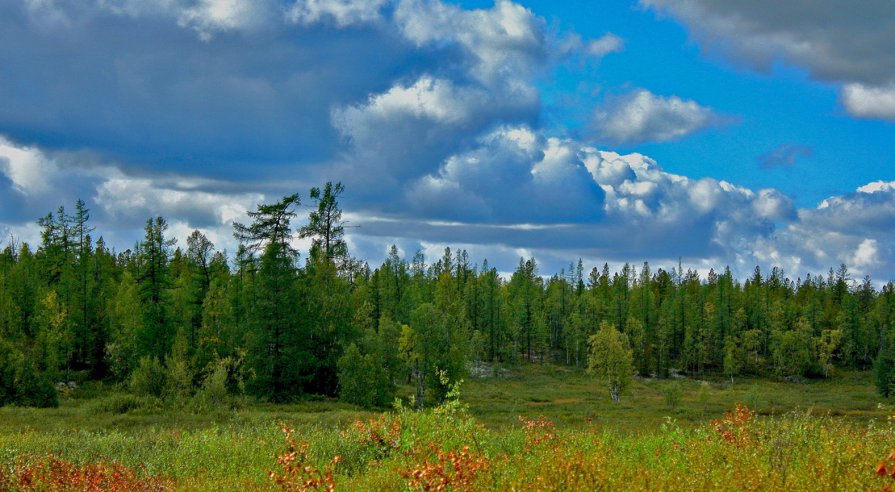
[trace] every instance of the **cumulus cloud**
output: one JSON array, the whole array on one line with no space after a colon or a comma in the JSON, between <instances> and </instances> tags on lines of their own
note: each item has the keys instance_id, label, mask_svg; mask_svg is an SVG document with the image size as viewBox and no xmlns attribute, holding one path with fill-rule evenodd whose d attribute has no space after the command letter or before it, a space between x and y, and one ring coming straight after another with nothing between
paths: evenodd
<instances>
[{"instance_id":1,"label":"cumulus cloud","mask_svg":"<svg viewBox=\"0 0 895 492\"><path fill-rule=\"evenodd\" d=\"M185 166L200 166L213 175L224 176L244 167L247 158L256 172L270 176L281 171L283 163L312 163L331 158L340 145L339 133L327 123L333 106L358 101L392 83L402 72L428 67L438 57L422 52L409 64L406 58L418 48L383 29L362 31L332 30L323 35L315 27L299 28L257 6L266 2L226 3L220 12L215 3L179 2L57 2L72 20L67 25L45 30L34 25L47 14L28 12L20 2L1 2L0 7L0 60L5 68L0 75L0 131L15 140L40 144L49 150L66 150L83 145L113 159L175 171ZM209 15L223 26L209 41L202 41L189 26L180 20L190 9L162 10L161 5L187 5L196 9L195 16ZM239 11L250 3L264 29L224 28L231 12L241 22L249 22Z\"/></svg>"},{"instance_id":2,"label":"cumulus cloud","mask_svg":"<svg viewBox=\"0 0 895 492\"><path fill-rule=\"evenodd\" d=\"M764 0L745 2L716 2L708 0L640 0L642 4L671 15L686 23L707 51L716 51L760 68L768 69L774 61L781 60L804 68L820 80L844 83L843 101L846 108L853 116L894 119L892 85L895 81L895 53L891 48L895 43L895 18L892 14L892 4L886 0L862 1L859 9L851 3L834 0L802 0L787 2ZM878 104L884 108L874 109Z\"/></svg>"},{"instance_id":3,"label":"cumulus cloud","mask_svg":"<svg viewBox=\"0 0 895 492\"><path fill-rule=\"evenodd\" d=\"M0 136L0 179L0 200L0 228L10 231L17 237L33 244L38 240L37 217L56 210L59 206L71 207L77 199L84 199L91 211L91 218L100 233L116 241L112 246L127 247L130 242L140 237L140 229L144 220L151 216L162 215L180 224L180 228L201 228L218 238L222 247L232 245L232 221L245 220L246 212L265 200L265 194L232 189L228 184L207 178L170 174L163 175L135 172L110 163L94 162L85 165L86 155L73 153L49 153L37 147L20 145Z\"/></svg>"},{"instance_id":4,"label":"cumulus cloud","mask_svg":"<svg viewBox=\"0 0 895 492\"><path fill-rule=\"evenodd\" d=\"M597 58L601 58L611 53L618 52L624 48L624 43L623 39L616 35L608 32L607 34L597 39L591 40L587 42L585 51L588 56Z\"/></svg>"},{"instance_id":5,"label":"cumulus cloud","mask_svg":"<svg viewBox=\"0 0 895 492\"><path fill-rule=\"evenodd\" d=\"M57 170L55 164L43 156L39 150L29 147L18 147L0 136L0 170L11 183L15 190L26 196L46 192L49 187L48 179L54 175Z\"/></svg>"},{"instance_id":6,"label":"cumulus cloud","mask_svg":"<svg viewBox=\"0 0 895 492\"><path fill-rule=\"evenodd\" d=\"M190 27L197 31L201 39L209 41L215 32L220 31L252 29L263 26L270 17L270 3L265 1L251 0L200 0L193 5L185 6L177 13L180 24Z\"/></svg>"},{"instance_id":7,"label":"cumulus cloud","mask_svg":"<svg viewBox=\"0 0 895 492\"><path fill-rule=\"evenodd\" d=\"M741 254L741 262L775 262L791 271L805 271L821 273L832 266L844 263L857 275L871 274L877 280L886 281L895 279L895 250L891 245L895 243L895 182L875 182L860 187L852 193L828 197L814 208L798 209L798 217L770 235L758 238L752 243L751 254Z\"/></svg>"},{"instance_id":8,"label":"cumulus cloud","mask_svg":"<svg viewBox=\"0 0 895 492\"><path fill-rule=\"evenodd\" d=\"M895 82L886 86L880 87L868 86L858 83L847 84L842 91L842 102L850 114L861 117L895 120Z\"/></svg>"},{"instance_id":9,"label":"cumulus cloud","mask_svg":"<svg viewBox=\"0 0 895 492\"><path fill-rule=\"evenodd\" d=\"M484 104L489 96L483 91L478 91L459 89L449 80L435 79L430 76L424 76L409 86L396 85L384 93L371 96L366 104L337 109L334 114L334 123L345 134L357 138L361 132L368 130L386 121L407 116L419 119L427 119L446 124L459 124L469 119L473 112Z\"/></svg>"},{"instance_id":10,"label":"cumulus cloud","mask_svg":"<svg viewBox=\"0 0 895 492\"><path fill-rule=\"evenodd\" d=\"M378 193L391 197L404 194L404 182L424 180L438 169L442 162L463 149L475 144L482 135L503 124L536 124L540 113L540 97L535 84L535 74L547 69L553 59L551 53L563 51L547 33L544 21L522 6L508 1L497 1L492 8L468 10L436 0L401 0L395 4L392 19L400 35L417 49L438 55L441 63L410 76L398 78L383 90L371 92L366 98L352 103L335 105L331 113L331 121L347 145L337 169L347 177L346 184L365 189L365 183L376 182ZM383 207L393 212L402 205L394 203ZM449 186L447 182L432 181L431 186Z\"/></svg>"},{"instance_id":11,"label":"cumulus cloud","mask_svg":"<svg viewBox=\"0 0 895 492\"><path fill-rule=\"evenodd\" d=\"M549 46L546 39L544 21L525 7L507 0L497 0L491 9L465 10L458 6L435 0L403 0L397 5L394 16L395 21L404 36L419 46L448 45L453 44L460 48L465 55L463 62L468 65L469 73L479 82L491 87L502 87L518 90L517 85L528 85L527 77L542 64L549 54Z\"/></svg>"},{"instance_id":12,"label":"cumulus cloud","mask_svg":"<svg viewBox=\"0 0 895 492\"><path fill-rule=\"evenodd\" d=\"M592 147L574 140L550 137L526 126L505 126L482 135L471 149L451 155L432 173L405 182L399 194L388 199L395 205L368 203L354 209L346 201L347 219L360 228L349 231L354 253L378 262L386 245L398 242L407 253L423 248L429 256L447 245L465 247L478 260L487 257L497 267L509 271L519 256L536 255L548 274L580 256L590 263L650 260L654 265L673 265L680 256L688 265L721 267L729 261L737 274L746 275L754 265L780 266L794 275L823 272L831 266L846 263L856 275L870 274L883 279L893 278L895 234L895 182L872 182L849 194L830 197L813 209L796 209L790 198L774 189L753 190L711 178L695 179L667 172L657 162L641 154L622 155ZM81 196L93 210L94 222L109 244L122 248L139 236L143 219L158 214L169 218L171 236L181 237L198 227L222 248L233 249L231 221L245 219L244 212L276 195L246 191L212 179L185 175L136 173L112 164L73 167L71 155L55 154L5 141L0 151L3 203L50 211ZM5 206L0 225L27 241L36 239L35 216L23 222L7 215ZM40 181L13 171L12 160L34 164L44 172Z\"/></svg>"},{"instance_id":13,"label":"cumulus cloud","mask_svg":"<svg viewBox=\"0 0 895 492\"><path fill-rule=\"evenodd\" d=\"M352 152L348 157L348 165L357 171L354 177L359 184L388 177L402 181L416 178L431 172L446 158L496 121L530 121L535 118L539 105L535 95L510 97L506 94L496 94L474 85L457 85L450 80L433 78L427 75L407 85L399 84L383 93L370 96L364 104L335 108L331 121L346 139Z\"/></svg>"},{"instance_id":14,"label":"cumulus cloud","mask_svg":"<svg viewBox=\"0 0 895 492\"><path fill-rule=\"evenodd\" d=\"M594 117L594 127L599 137L613 143L636 144L646 142L660 142L676 140L709 127L723 123L725 119L709 108L701 105L692 100L686 100L677 96L665 97L656 95L645 89L641 89L611 100L596 110Z\"/></svg>"},{"instance_id":15,"label":"cumulus cloud","mask_svg":"<svg viewBox=\"0 0 895 492\"><path fill-rule=\"evenodd\" d=\"M57 28L70 29L80 27L90 23L93 17L104 12L136 19L170 19L176 21L179 26L193 30L202 41L210 41L216 33L254 30L269 25L275 19L280 8L278 0L174 0L156 1L134 0L93 0L82 2L61 2L37 0L24 2L29 20L45 28Z\"/></svg>"},{"instance_id":16,"label":"cumulus cloud","mask_svg":"<svg viewBox=\"0 0 895 492\"><path fill-rule=\"evenodd\" d=\"M407 194L410 205L429 218L455 220L474 217L487 223L544 223L591 222L599 218L603 192L589 177L587 171L576 154L577 150L573 142L544 137L527 128L500 128L480 139L478 149L449 157L436 174L425 176L414 183Z\"/></svg>"},{"instance_id":17,"label":"cumulus cloud","mask_svg":"<svg viewBox=\"0 0 895 492\"><path fill-rule=\"evenodd\" d=\"M813 156L813 148L804 145L792 144L783 144L772 150L758 157L758 162L761 167L767 169L778 167L793 167L799 159Z\"/></svg>"},{"instance_id":18,"label":"cumulus cloud","mask_svg":"<svg viewBox=\"0 0 895 492\"><path fill-rule=\"evenodd\" d=\"M380 18L380 10L387 4L389 0L297 0L286 13L287 19L295 23L308 25L324 21L332 21L336 26L341 27L372 22Z\"/></svg>"},{"instance_id":19,"label":"cumulus cloud","mask_svg":"<svg viewBox=\"0 0 895 492\"><path fill-rule=\"evenodd\" d=\"M129 176L117 170L111 170L110 176L97 185L94 199L96 204L103 208L108 217L130 221L139 220L152 215L160 215L180 218L195 226L230 225L235 220L243 220L246 211L254 209L255 205L263 201L264 195L257 193L227 193L204 191L195 186L199 183L184 177L150 178Z\"/></svg>"},{"instance_id":20,"label":"cumulus cloud","mask_svg":"<svg viewBox=\"0 0 895 492\"><path fill-rule=\"evenodd\" d=\"M736 248L772 234L778 226L798 218L791 198L773 189L754 191L710 178L692 179L664 171L654 160L639 154L622 155L594 148L574 140L549 137L527 127L502 127L480 138L473 149L447 157L437 172L418 178L408 187L398 212L382 210L376 220L363 222L362 233L369 237L392 238L421 238L436 244L451 244L452 240L469 244L494 245L509 250L524 249L554 258L582 256L596 260L636 260L660 258L669 251L689 259L726 258Z\"/></svg>"},{"instance_id":21,"label":"cumulus cloud","mask_svg":"<svg viewBox=\"0 0 895 492\"><path fill-rule=\"evenodd\" d=\"M163 2L89 0L81 2L0 2L0 132L0 228L36 236L35 216L85 197L109 243L125 247L141 236L142 221L153 215L167 216L174 236L201 227L221 248L230 244L230 223L257 204L332 178L348 185L344 205L354 225L349 238L354 253L377 262L392 241L409 255L419 248L434 257L444 245L458 245L508 271L520 255L537 255L548 274L580 256L593 261L686 261L700 268L721 266L731 258L744 273L756 263L810 271L844 261L863 271L891 276L895 183L873 182L850 194L827 198L817 209L796 209L789 197L774 189L750 189L712 178L695 179L670 173L646 155L614 153L544 129L538 85L544 74L576 57L597 59L622 49L624 42L612 33L593 40L551 30L546 22L518 3L500 0L488 9L468 9L438 0L167 0ZM606 142L632 143L675 140L726 120L698 102L639 90L610 101L596 112L594 127ZM860 84L842 96L852 112L881 111L889 78L868 73L842 81ZM805 153L786 148L772 159L785 164ZM688 0L671 10L704 8L695 0ZM818 62L831 80L837 71Z\"/></svg>"}]
</instances>

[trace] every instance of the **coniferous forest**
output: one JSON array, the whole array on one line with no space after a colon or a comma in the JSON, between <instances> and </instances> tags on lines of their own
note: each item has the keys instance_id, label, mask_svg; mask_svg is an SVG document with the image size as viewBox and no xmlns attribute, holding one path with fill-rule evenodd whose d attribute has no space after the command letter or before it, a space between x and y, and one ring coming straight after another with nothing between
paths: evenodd
<instances>
[{"instance_id":1,"label":"coniferous forest","mask_svg":"<svg viewBox=\"0 0 895 492\"><path fill-rule=\"evenodd\" d=\"M121 252L109 247L90 221L90 211L83 200L40 217L41 244L32 245L9 238L0 254L0 405L55 406L58 388L94 380L120 385L135 393L165 398L215 389L274 402L292 401L311 395L333 396L367 407L389 406L399 385L411 385L420 408L442 401L455 382L480 365L509 367L524 364L588 366L589 341L603 327L621 332L631 356L631 371L646 377L713 374L732 379L745 375L790 380L836 377L837 369L874 370L877 389L885 397L895 388L895 284L876 290L870 278L852 279L845 264L822 275L791 279L777 268L737 280L724 266L703 276L679 265L666 271L646 264L586 269L581 259L549 277L532 258L521 258L515 271L506 275L462 250L445 249L441 258L426 258L420 253L404 259L394 245L379 266L354 259L347 248L339 199L345 188L328 182L301 198L296 193L248 212L248 222L233 224L238 251L222 252L198 229L185 238L171 238L164 217L147 218L143 240ZM295 238L311 239L311 251L296 251ZM302 203L311 211L307 217L298 213Z\"/></svg>"}]
</instances>

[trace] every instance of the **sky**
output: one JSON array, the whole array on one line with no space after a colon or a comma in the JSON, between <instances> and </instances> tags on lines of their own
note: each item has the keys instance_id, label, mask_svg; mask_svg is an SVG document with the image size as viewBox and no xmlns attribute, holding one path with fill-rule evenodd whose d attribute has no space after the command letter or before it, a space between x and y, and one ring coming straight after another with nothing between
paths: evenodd
<instances>
[{"instance_id":1,"label":"sky","mask_svg":"<svg viewBox=\"0 0 895 492\"><path fill-rule=\"evenodd\" d=\"M511 272L521 257L536 257L542 274L552 274L581 258L587 267L648 262L655 268L731 269L741 278L777 266L793 278L822 273L846 263L854 279L870 274L878 283L895 279L895 7L889 0L869 0L855 4L833 0L674 0L605 1L291 0L0 0L0 231L5 241L39 242L38 216L84 198L98 233L119 251L134 245L148 217L163 215L182 244L191 230L200 229L221 249L233 250L232 221L246 221L246 211L298 191L308 209L308 188L332 180L346 185L342 199L351 253L378 266L392 243L407 257L420 250L433 260L447 247L468 249L471 258Z\"/></svg>"}]
</instances>

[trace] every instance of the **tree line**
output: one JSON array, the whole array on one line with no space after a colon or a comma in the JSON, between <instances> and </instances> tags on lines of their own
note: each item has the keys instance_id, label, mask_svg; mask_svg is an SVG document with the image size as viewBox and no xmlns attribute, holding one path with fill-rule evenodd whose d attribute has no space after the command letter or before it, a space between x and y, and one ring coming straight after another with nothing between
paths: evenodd
<instances>
[{"instance_id":1,"label":"tree line","mask_svg":"<svg viewBox=\"0 0 895 492\"><path fill-rule=\"evenodd\" d=\"M877 388L886 397L895 385L895 283L876 291L869 277L855 282L844 265L826 275L791 280L778 268L766 273L759 269L740 283L728 269L703 275L681 266L653 271L648 263L611 272L607 265L586 272L581 259L551 277L542 276L535 258L522 259L508 279L485 261L473 264L466 251L446 249L442 257L428 260L420 251L407 260L394 245L377 269L349 255L339 199L345 189L339 182L310 190L310 213L297 228L298 193L248 212L250 222L233 224L239 247L232 256L218 250L202 232L193 230L182 247L170 236L164 217L147 219L142 241L119 253L98 238L85 203L77 200L72 213L62 207L38 220L42 233L37 248L10 238L0 253L0 404L55 405L58 388L72 381L102 380L158 397L195 394L214 385L220 391L280 402L311 395L328 395L366 406L389 405L399 385L410 384L419 407L445 397L449 382L462 378L470 370L525 363L548 363L584 367L594 364L592 337L597 334L630 352L634 371L642 376L667 377L675 373L792 378L832 376L836 368L875 369ZM312 247L301 256L294 246L296 236L311 240Z\"/></svg>"}]
</instances>

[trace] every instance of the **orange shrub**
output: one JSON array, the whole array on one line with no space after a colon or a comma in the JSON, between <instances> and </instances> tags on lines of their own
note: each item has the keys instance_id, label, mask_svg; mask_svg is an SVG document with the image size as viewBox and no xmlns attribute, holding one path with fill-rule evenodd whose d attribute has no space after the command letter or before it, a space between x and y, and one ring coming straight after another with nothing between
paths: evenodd
<instances>
[{"instance_id":1,"label":"orange shrub","mask_svg":"<svg viewBox=\"0 0 895 492\"><path fill-rule=\"evenodd\" d=\"M748 427L754 416L755 412L750 410L743 405L738 403L733 411L726 413L723 418L709 421L715 432L719 435L727 442L739 447L753 442L753 436Z\"/></svg>"},{"instance_id":2,"label":"orange shrub","mask_svg":"<svg viewBox=\"0 0 895 492\"><path fill-rule=\"evenodd\" d=\"M487 471L489 467L489 461L483 456L470 452L469 447L465 447L460 451L452 451L446 452L436 447L430 443L429 447L433 458L401 472L401 476L407 480L406 485L410 490L436 491L453 490L469 491L474 489L473 485L480 474Z\"/></svg>"},{"instance_id":3,"label":"orange shrub","mask_svg":"<svg viewBox=\"0 0 895 492\"><path fill-rule=\"evenodd\" d=\"M333 476L333 468L341 460L340 456L334 457L330 464L322 470L312 464L307 452L309 444L305 443L298 445L294 438L294 430L285 426L282 429L286 437L287 449L276 458L282 469L280 473L270 471L269 476L282 490L299 492L316 491L325 491L330 492L335 491L335 482Z\"/></svg>"},{"instance_id":4,"label":"orange shrub","mask_svg":"<svg viewBox=\"0 0 895 492\"><path fill-rule=\"evenodd\" d=\"M524 431L526 436L526 451L536 446L547 443L553 443L559 439L554 424L540 415L537 419L530 420L520 416L517 418L522 422Z\"/></svg>"},{"instance_id":5,"label":"orange shrub","mask_svg":"<svg viewBox=\"0 0 895 492\"><path fill-rule=\"evenodd\" d=\"M382 414L378 417L369 419L366 423L359 420L354 422L351 428L341 434L343 438L357 441L361 444L373 447L376 451L378 458L385 457L391 450L400 448L401 438L401 423L399 419Z\"/></svg>"},{"instance_id":6,"label":"orange shrub","mask_svg":"<svg viewBox=\"0 0 895 492\"><path fill-rule=\"evenodd\" d=\"M37 457L29 454L19 456L12 470L8 472L0 469L0 490L39 491L43 490L64 491L110 492L119 491L157 491L174 490L173 482L159 476L140 477L138 471L115 462L109 463L100 462L77 465L52 455Z\"/></svg>"}]
</instances>

